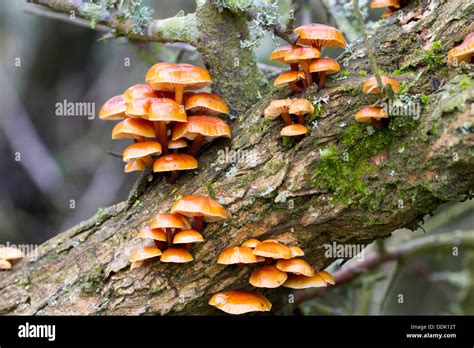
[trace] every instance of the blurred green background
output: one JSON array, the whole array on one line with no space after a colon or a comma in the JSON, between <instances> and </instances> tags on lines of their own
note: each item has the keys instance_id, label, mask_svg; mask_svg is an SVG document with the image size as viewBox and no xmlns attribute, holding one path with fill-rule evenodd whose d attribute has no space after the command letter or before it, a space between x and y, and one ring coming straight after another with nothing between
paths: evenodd
<instances>
[{"instance_id":1,"label":"blurred green background","mask_svg":"<svg viewBox=\"0 0 474 348\"><path fill-rule=\"evenodd\" d=\"M1 78L0 139L0 242L38 244L91 216L101 207L115 203L126 198L138 174L123 174L123 162L107 152L121 152L127 141L111 141L110 135L113 123L85 117L58 117L55 113L55 104L62 101L94 103L96 114L107 99L122 92L131 85L143 81L145 73L152 64L159 61L179 61L201 64L198 54L181 45L166 45L147 43L132 43L124 39L104 39L104 31L93 31L85 25L75 25L53 17L41 8L16 0L0 1L0 74ZM458 256L434 250L425 254L400 262L390 262L373 271L364 273L348 284L325 292L319 292L296 308L283 309L282 314L421 314L474 313L474 253L462 249ZM359 34L347 1L341 0L292 1L296 16L296 24L315 22L337 25L349 40L357 38ZM424 226L427 233L444 233L456 230L473 230L474 218L472 201L443 206ZM182 10L186 13L194 11L194 0L158 0L142 2L154 9L154 18L170 17ZM277 46L271 35L266 35L255 50L260 63L269 64L267 56ZM414 233L404 230L395 232L385 241L388 246L395 246L422 235L421 230ZM378 19L382 11L368 11L367 1L360 1L369 25ZM281 15L285 17L291 1L280 0ZM341 52L332 49L331 56L336 57ZM403 295L404 303L399 303L399 294ZM331 269L337 270L337 262Z\"/></svg>"}]
</instances>

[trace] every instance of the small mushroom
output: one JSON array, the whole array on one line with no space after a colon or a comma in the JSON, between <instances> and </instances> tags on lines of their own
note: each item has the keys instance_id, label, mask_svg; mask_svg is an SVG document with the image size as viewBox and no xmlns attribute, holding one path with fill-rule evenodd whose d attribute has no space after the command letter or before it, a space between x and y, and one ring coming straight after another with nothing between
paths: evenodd
<instances>
[{"instance_id":1,"label":"small mushroom","mask_svg":"<svg viewBox=\"0 0 474 348\"><path fill-rule=\"evenodd\" d=\"M400 5L398 0L372 0L370 6L372 9L387 8L392 13L400 9Z\"/></svg>"},{"instance_id":2,"label":"small mushroom","mask_svg":"<svg viewBox=\"0 0 474 348\"><path fill-rule=\"evenodd\" d=\"M318 275L325 280L325 282L329 284L334 285L336 284L335 281L334 277L329 273L325 271L322 271L318 272Z\"/></svg>"},{"instance_id":3,"label":"small mushroom","mask_svg":"<svg viewBox=\"0 0 474 348\"><path fill-rule=\"evenodd\" d=\"M323 278L317 274L315 274L311 277L309 277L302 275L291 274L283 285L285 287L295 289L302 289L318 287L325 287L328 285Z\"/></svg>"},{"instance_id":4,"label":"small mushroom","mask_svg":"<svg viewBox=\"0 0 474 348\"><path fill-rule=\"evenodd\" d=\"M230 291L220 292L213 295L209 301L209 305L213 306L227 313L237 315L252 312L270 311L272 306L268 299L262 295L250 291L236 290L232 290Z\"/></svg>"},{"instance_id":5,"label":"small mushroom","mask_svg":"<svg viewBox=\"0 0 474 348\"><path fill-rule=\"evenodd\" d=\"M459 45L455 47L448 52L448 62L452 65L457 66L461 62L467 62L474 63L474 32L472 32L466 36L463 42Z\"/></svg>"},{"instance_id":6,"label":"small mushroom","mask_svg":"<svg viewBox=\"0 0 474 348\"><path fill-rule=\"evenodd\" d=\"M305 134L308 133L308 129L306 126L299 124L293 124L285 127L281 130L280 135L282 136L286 136L291 137L300 136Z\"/></svg>"},{"instance_id":7,"label":"small mushroom","mask_svg":"<svg viewBox=\"0 0 474 348\"><path fill-rule=\"evenodd\" d=\"M257 257L258 256L253 255L251 248L244 246L239 247L232 247L228 248L221 252L218 258L217 263L226 265L235 264L247 264L256 263L262 260Z\"/></svg>"},{"instance_id":8,"label":"small mushroom","mask_svg":"<svg viewBox=\"0 0 474 348\"><path fill-rule=\"evenodd\" d=\"M153 125L150 121L142 119L126 119L118 123L113 127L112 134L112 139L131 138L138 140L142 140L145 138L155 138L155 133Z\"/></svg>"},{"instance_id":9,"label":"small mushroom","mask_svg":"<svg viewBox=\"0 0 474 348\"><path fill-rule=\"evenodd\" d=\"M187 90L197 90L208 86L211 82L211 78L209 74L205 69L188 64L173 64L175 65L165 66L154 70L154 74L150 77L148 82L155 90L166 91L175 93L175 101L179 104L183 105L183 93Z\"/></svg>"},{"instance_id":10,"label":"small mushroom","mask_svg":"<svg viewBox=\"0 0 474 348\"><path fill-rule=\"evenodd\" d=\"M297 82L306 80L305 79L305 75L303 71L299 70L297 71L288 71L283 73L276 78L274 82L274 87L276 87L283 86L288 84L292 90L296 93L300 93L304 91L304 89L299 86L298 86Z\"/></svg>"},{"instance_id":11,"label":"small mushroom","mask_svg":"<svg viewBox=\"0 0 474 348\"><path fill-rule=\"evenodd\" d=\"M373 76L364 82L363 88L363 92L369 94L380 94L381 92L379 87L375 76ZM397 80L391 77L387 76L381 76L381 82L385 89L385 86L390 85L393 90L394 91L398 93L400 90L400 86Z\"/></svg>"},{"instance_id":12,"label":"small mushroom","mask_svg":"<svg viewBox=\"0 0 474 348\"><path fill-rule=\"evenodd\" d=\"M142 228L136 237L144 239L150 239L154 241L157 248L161 249L161 246L160 242L167 242L166 233L163 229L159 228L152 229L150 226L145 226L147 227Z\"/></svg>"},{"instance_id":13,"label":"small mushroom","mask_svg":"<svg viewBox=\"0 0 474 348\"><path fill-rule=\"evenodd\" d=\"M304 125L305 121L304 116L307 114L313 113L314 111L314 107L309 100L301 98L297 99L292 102L289 108L289 113L297 116L298 120L298 123Z\"/></svg>"},{"instance_id":14,"label":"small mushroom","mask_svg":"<svg viewBox=\"0 0 474 348\"><path fill-rule=\"evenodd\" d=\"M185 112L183 107L173 100L168 98L158 98L153 101L148 111L148 120L153 122L158 140L163 148L163 152L167 154L168 144L168 133L167 124L171 122L187 122L187 116Z\"/></svg>"},{"instance_id":15,"label":"small mushroom","mask_svg":"<svg viewBox=\"0 0 474 348\"><path fill-rule=\"evenodd\" d=\"M132 270L142 265L144 262L156 257L163 255L162 254L161 250L155 247L145 247L140 249L132 251L130 258L131 265L130 269Z\"/></svg>"},{"instance_id":16,"label":"small mushroom","mask_svg":"<svg viewBox=\"0 0 474 348\"><path fill-rule=\"evenodd\" d=\"M264 241L257 245L253 250L253 254L257 256L268 258L277 259L291 259L291 249L286 246L280 243L271 241Z\"/></svg>"},{"instance_id":17,"label":"small mushroom","mask_svg":"<svg viewBox=\"0 0 474 348\"><path fill-rule=\"evenodd\" d=\"M99 118L103 120L120 120L125 118L125 113L127 106L127 104L123 96L124 95L118 95L113 97L106 101L106 102L101 108L99 112Z\"/></svg>"},{"instance_id":18,"label":"small mushroom","mask_svg":"<svg viewBox=\"0 0 474 348\"><path fill-rule=\"evenodd\" d=\"M315 72L319 73L319 81L318 85L319 89L323 88L325 84L327 74L333 74L340 71L340 65L334 60L330 58L320 58L313 60L310 64L309 69L311 73L315 73Z\"/></svg>"},{"instance_id":19,"label":"small mushroom","mask_svg":"<svg viewBox=\"0 0 474 348\"><path fill-rule=\"evenodd\" d=\"M276 264L276 268L283 272L306 276L311 277L314 275L314 270L305 260L293 258L288 260L278 260Z\"/></svg>"},{"instance_id":20,"label":"small mushroom","mask_svg":"<svg viewBox=\"0 0 474 348\"><path fill-rule=\"evenodd\" d=\"M212 93L202 92L197 93L186 93L184 96L184 104L186 112L190 115L195 115L200 114L212 116L217 116L221 114L229 114L230 110L226 102L222 99L216 95Z\"/></svg>"},{"instance_id":21,"label":"small mushroom","mask_svg":"<svg viewBox=\"0 0 474 348\"><path fill-rule=\"evenodd\" d=\"M158 156L161 154L162 148L159 142L152 141L143 141L145 142L136 143L129 145L123 152L122 157L124 162L128 162L134 160L141 159L145 163L149 165L153 165L153 161L150 155Z\"/></svg>"},{"instance_id":22,"label":"small mushroom","mask_svg":"<svg viewBox=\"0 0 474 348\"><path fill-rule=\"evenodd\" d=\"M287 280L288 276L286 273L280 270L274 265L265 265L258 269L253 272L252 273L249 279L249 283L254 286L260 288L276 288L282 285Z\"/></svg>"},{"instance_id":23,"label":"small mushroom","mask_svg":"<svg viewBox=\"0 0 474 348\"><path fill-rule=\"evenodd\" d=\"M260 241L256 239L248 239L250 240L246 240L242 245L243 247L247 247L253 249L259 244L260 244Z\"/></svg>"},{"instance_id":24,"label":"small mushroom","mask_svg":"<svg viewBox=\"0 0 474 348\"><path fill-rule=\"evenodd\" d=\"M177 229L184 229L189 228L189 223L186 218L176 214L164 213L166 214L158 214L153 217L150 223L150 229L164 229L166 233L166 240L169 248L173 243L173 233L175 233Z\"/></svg>"},{"instance_id":25,"label":"small mushroom","mask_svg":"<svg viewBox=\"0 0 474 348\"><path fill-rule=\"evenodd\" d=\"M138 99L132 100L129 102L127 104L125 115L130 118L140 118L147 119L148 113L150 106L155 98L141 98L143 99Z\"/></svg>"},{"instance_id":26,"label":"small mushroom","mask_svg":"<svg viewBox=\"0 0 474 348\"><path fill-rule=\"evenodd\" d=\"M314 23L301 26L295 29L294 32L298 34L297 44L306 44L311 45L316 48L320 51L322 47L336 48L343 48L347 46L346 40L340 31L333 27L327 25Z\"/></svg>"},{"instance_id":27,"label":"small mushroom","mask_svg":"<svg viewBox=\"0 0 474 348\"><path fill-rule=\"evenodd\" d=\"M208 222L215 222L221 220L227 219L228 215L224 207L219 203L208 197L193 195L185 196L179 199L172 205L171 210L172 213L194 218L194 224L193 229L200 232L202 231L202 225L203 221Z\"/></svg>"},{"instance_id":28,"label":"small mushroom","mask_svg":"<svg viewBox=\"0 0 474 348\"><path fill-rule=\"evenodd\" d=\"M384 124L379 120L384 119L390 118L383 108L374 106L365 106L355 114L355 118L357 122L364 123L371 123L375 128L380 129L384 129Z\"/></svg>"},{"instance_id":29,"label":"small mushroom","mask_svg":"<svg viewBox=\"0 0 474 348\"><path fill-rule=\"evenodd\" d=\"M9 261L13 261L21 259L25 257L25 255L20 249L13 247L8 247L2 246L4 247L0 247L0 259L3 259Z\"/></svg>"},{"instance_id":30,"label":"small mushroom","mask_svg":"<svg viewBox=\"0 0 474 348\"><path fill-rule=\"evenodd\" d=\"M174 236L173 240L173 244L187 244L204 242L204 239L202 235L198 232L194 230L188 229L189 230L184 230L177 232Z\"/></svg>"},{"instance_id":31,"label":"small mushroom","mask_svg":"<svg viewBox=\"0 0 474 348\"><path fill-rule=\"evenodd\" d=\"M135 84L127 89L123 94L123 97L124 101L128 103L134 100L141 99L155 98L156 96L153 89L150 85L146 84Z\"/></svg>"},{"instance_id":32,"label":"small mushroom","mask_svg":"<svg viewBox=\"0 0 474 348\"><path fill-rule=\"evenodd\" d=\"M0 259L0 271L6 270L10 270L12 268L12 264L7 260L3 259Z\"/></svg>"},{"instance_id":33,"label":"small mushroom","mask_svg":"<svg viewBox=\"0 0 474 348\"><path fill-rule=\"evenodd\" d=\"M144 171L149 165L143 160L146 158L141 158L143 159L133 159L127 162L124 168L124 172L127 173L133 172L136 171Z\"/></svg>"},{"instance_id":34,"label":"small mushroom","mask_svg":"<svg viewBox=\"0 0 474 348\"><path fill-rule=\"evenodd\" d=\"M172 172L168 182L175 183L178 177L179 171L190 170L198 168L198 163L196 159L192 156L185 154L168 154L160 157L154 162L153 167L153 172Z\"/></svg>"},{"instance_id":35,"label":"small mushroom","mask_svg":"<svg viewBox=\"0 0 474 348\"><path fill-rule=\"evenodd\" d=\"M305 78L304 82L306 87L310 86L312 83L312 78L311 73L309 69L309 65L312 60L320 57L320 52L317 48L311 47L296 46L292 46L290 50L285 54L284 59L288 64L292 63L301 65L302 70L305 74Z\"/></svg>"},{"instance_id":36,"label":"small mushroom","mask_svg":"<svg viewBox=\"0 0 474 348\"><path fill-rule=\"evenodd\" d=\"M193 261L193 257L189 251L183 248L167 248L163 253L160 258L161 263L162 262L169 263L185 263Z\"/></svg>"},{"instance_id":37,"label":"small mushroom","mask_svg":"<svg viewBox=\"0 0 474 348\"><path fill-rule=\"evenodd\" d=\"M279 62L284 64L288 64L289 63L285 61L285 54L289 51L291 50L292 46L287 45L278 48L273 51L270 55L269 60ZM291 72L292 71L297 71L298 69L298 64L296 63L290 63Z\"/></svg>"},{"instance_id":38,"label":"small mushroom","mask_svg":"<svg viewBox=\"0 0 474 348\"><path fill-rule=\"evenodd\" d=\"M173 129L172 140L176 140L184 138L194 141L187 153L193 156L197 154L201 146L206 139L209 140L219 137L224 137L231 138L231 129L225 121L216 117L210 116L189 116L187 123L176 123Z\"/></svg>"},{"instance_id":39,"label":"small mushroom","mask_svg":"<svg viewBox=\"0 0 474 348\"><path fill-rule=\"evenodd\" d=\"M296 257L303 256L305 255L304 251L300 248L296 246L291 246L290 248L291 252L291 256L292 258Z\"/></svg>"},{"instance_id":40,"label":"small mushroom","mask_svg":"<svg viewBox=\"0 0 474 348\"><path fill-rule=\"evenodd\" d=\"M182 139L172 140L168 141L168 149L174 151L174 153L178 153L179 148L180 149L187 148L187 144L188 145L185 139L181 138Z\"/></svg>"},{"instance_id":41,"label":"small mushroom","mask_svg":"<svg viewBox=\"0 0 474 348\"><path fill-rule=\"evenodd\" d=\"M264 114L264 118L268 120L273 120L281 116L283 121L285 125L289 125L293 122L289 114L289 108L292 103L291 99L282 99L280 100L272 100L269 106L265 109Z\"/></svg>"}]
</instances>

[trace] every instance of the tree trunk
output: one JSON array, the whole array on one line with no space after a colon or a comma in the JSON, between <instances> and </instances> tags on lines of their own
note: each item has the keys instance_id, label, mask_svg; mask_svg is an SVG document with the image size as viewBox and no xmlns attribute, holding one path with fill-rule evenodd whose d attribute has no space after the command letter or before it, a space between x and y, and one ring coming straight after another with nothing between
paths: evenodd
<instances>
[{"instance_id":1,"label":"tree trunk","mask_svg":"<svg viewBox=\"0 0 474 348\"><path fill-rule=\"evenodd\" d=\"M446 52L467 33L474 18L474 5L471 0L425 2L417 9L405 10L400 24L397 14L382 22L371 38L375 48L378 62L388 74L397 69L403 73L396 78L408 87L411 95L418 94L422 103L420 118L406 116L392 117L389 128L379 131L354 121L355 112L373 98L362 94L363 72L369 69L363 46L354 44L353 57L343 56L350 63L345 80L328 80L325 89L319 92L312 86L304 96L310 99L328 96L328 100L317 113L317 124L303 140L291 143L280 139L281 122L263 120L263 112L270 100L289 96L289 89L273 91L240 115L234 127L232 141L215 141L199 158L200 170L182 176L173 187L156 177L147 188L146 178L132 192L130 200L99 211L94 217L44 243L40 248L40 257L36 262L20 261L11 272L0 274L0 314L79 314L83 315L102 314L214 314L219 312L206 304L213 293L227 289L249 288L248 279L251 268L216 265L217 255L226 247L238 245L248 238L275 238L288 244L297 244L305 250L308 260L319 270L334 261L325 257L323 243L365 244L388 235L399 227L416 227L423 217L444 202L453 201L468 196L474 187L474 144L471 104L474 100L474 80L471 66L452 67L446 65ZM203 231L206 241L191 249L196 261L189 264L176 265L157 262L129 271L129 253L141 242L135 237L139 229L148 223L154 214L167 211L179 195L198 194L215 196L227 209L231 217L224 223L209 224ZM235 163L221 163L224 147L248 156ZM440 91L433 91L433 78L441 83ZM263 291L273 300L275 291Z\"/></svg>"}]
</instances>

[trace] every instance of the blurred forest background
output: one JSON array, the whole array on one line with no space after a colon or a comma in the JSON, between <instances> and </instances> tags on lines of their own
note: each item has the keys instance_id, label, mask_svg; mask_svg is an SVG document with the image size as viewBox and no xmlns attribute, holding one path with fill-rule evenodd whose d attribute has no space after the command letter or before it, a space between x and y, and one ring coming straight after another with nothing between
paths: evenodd
<instances>
[{"instance_id":1,"label":"blurred forest background","mask_svg":"<svg viewBox=\"0 0 474 348\"><path fill-rule=\"evenodd\" d=\"M39 244L91 216L100 208L126 199L138 174L124 174L122 160L112 156L107 152L121 152L125 142L110 140L113 123L85 117L60 117L55 115L55 104L62 101L94 103L97 116L100 106L110 97L121 93L130 85L142 82L149 67L159 61L178 61L200 64L199 55L186 46L129 42L125 39L108 39L101 30L91 31L87 22L69 23L63 17L17 0L0 1L0 74L1 78L0 131L0 244L10 243ZM461 249L458 255L442 250L432 250L405 260L387 263L375 270L364 273L348 284L325 292L317 292L303 299L296 311L302 314L474 314L474 252ZM425 234L447 233L457 230L474 231L474 205L472 201L442 206L422 227L416 232L404 230L396 231L384 243L384 247L397 246ZM349 40L357 39L359 33L346 0L295 0L293 4L297 24L315 22L337 25ZM181 11L194 12L194 0L155 0L142 3L154 9L154 18L170 17ZM274 68L266 58L277 45L272 37L266 35L255 50L259 60L270 74ZM369 26L378 20L382 11L368 10L367 1L360 1ZM282 16L288 12L290 1L279 0ZM366 248L365 253L382 246L380 242ZM293 315L295 306L282 312ZM333 58L339 54L331 49ZM337 262L331 269L335 270L339 267Z\"/></svg>"}]
</instances>

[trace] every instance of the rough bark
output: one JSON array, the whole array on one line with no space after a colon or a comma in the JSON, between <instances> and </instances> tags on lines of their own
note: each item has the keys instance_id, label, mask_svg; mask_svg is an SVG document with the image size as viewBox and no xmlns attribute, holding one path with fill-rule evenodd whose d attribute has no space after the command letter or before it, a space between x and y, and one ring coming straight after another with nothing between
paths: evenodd
<instances>
[{"instance_id":1,"label":"rough bark","mask_svg":"<svg viewBox=\"0 0 474 348\"><path fill-rule=\"evenodd\" d=\"M329 100L318 113L318 125L301 141L287 144L279 136L280 122L263 120L263 111L272 99L288 96L288 90L273 91L240 116L235 125L231 142L219 141L204 150L199 159L200 169L182 176L173 187L157 177L147 187L137 186L129 201L101 210L92 218L46 242L40 248L40 258L35 262L22 261L14 266L14 270L0 274L0 314L199 314L218 313L206 303L213 293L226 289L249 288L248 277L252 267L225 267L216 264L217 255L225 248L239 244L248 238L276 238L283 242L300 245L306 252L308 260L317 268L322 268L333 261L324 257L323 243L366 243L389 236L393 230L405 226L414 227L427 214L444 202L465 198L474 188L474 146L471 105L474 100L474 82L471 67L447 67L446 52L471 29L474 5L470 0L456 1L429 1L404 11L405 16L382 21L372 36L378 62L386 71L403 70L398 80L410 86L410 94L420 94L424 103L420 118L394 117L388 129L371 133L366 126L354 123L354 113L371 98L362 94L362 84L365 79L359 73L369 69L363 46L356 43L345 80L329 81L323 91L308 90L305 96L311 99L329 95ZM194 193L214 196L225 205L231 216L228 222L209 224L204 231L206 241L192 249L196 261L186 265L155 263L129 271L129 253L140 243L134 236L156 213L166 212L179 196ZM247 150L256 156L254 161L242 160L235 164L218 162L218 151L228 147L235 151ZM441 88L435 94L431 78L440 80ZM442 45L436 49L431 46L439 39ZM275 291L262 291L273 299Z\"/></svg>"}]
</instances>

